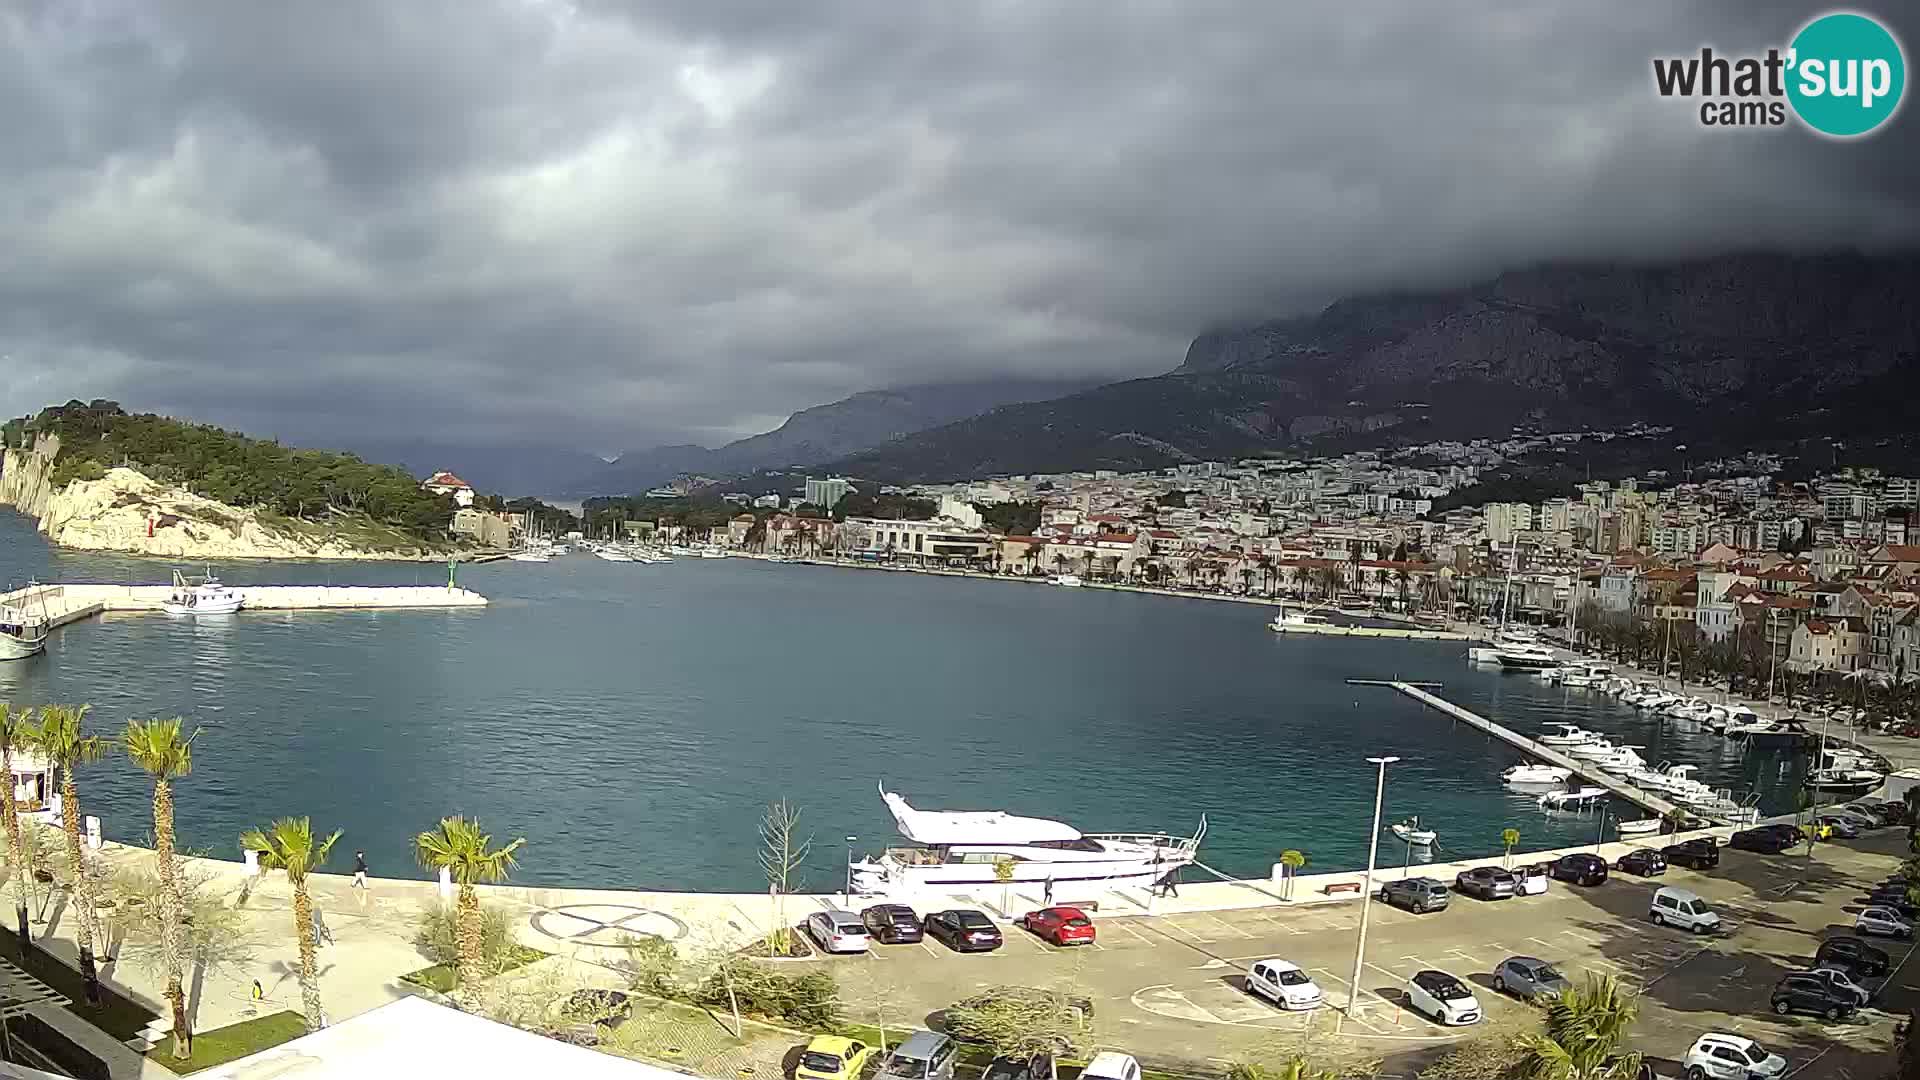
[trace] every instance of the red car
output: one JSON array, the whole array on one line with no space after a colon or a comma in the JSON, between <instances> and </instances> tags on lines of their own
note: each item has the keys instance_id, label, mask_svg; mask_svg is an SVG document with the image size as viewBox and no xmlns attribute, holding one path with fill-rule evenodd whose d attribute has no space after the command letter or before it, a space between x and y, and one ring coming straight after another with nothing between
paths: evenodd
<instances>
[{"instance_id":1,"label":"red car","mask_svg":"<svg viewBox=\"0 0 1920 1080\"><path fill-rule=\"evenodd\" d=\"M1095 927L1083 911L1077 908L1055 906L1028 913L1021 921L1027 930L1060 946L1094 942L1096 935Z\"/></svg>"}]
</instances>

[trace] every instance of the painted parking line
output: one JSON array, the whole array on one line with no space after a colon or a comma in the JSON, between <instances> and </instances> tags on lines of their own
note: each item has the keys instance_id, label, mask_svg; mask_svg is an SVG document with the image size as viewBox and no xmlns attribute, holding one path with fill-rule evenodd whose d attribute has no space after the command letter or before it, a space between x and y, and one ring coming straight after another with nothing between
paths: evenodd
<instances>
[{"instance_id":1,"label":"painted parking line","mask_svg":"<svg viewBox=\"0 0 1920 1080\"><path fill-rule=\"evenodd\" d=\"M1476 965L1480 965L1483 963L1479 958L1472 954L1467 953L1460 949L1449 949L1447 955L1458 957Z\"/></svg>"},{"instance_id":2,"label":"painted parking line","mask_svg":"<svg viewBox=\"0 0 1920 1080\"><path fill-rule=\"evenodd\" d=\"M1584 944L1595 946L1601 945L1603 940L1571 931L1560 931L1561 936L1571 938Z\"/></svg>"},{"instance_id":3,"label":"painted parking line","mask_svg":"<svg viewBox=\"0 0 1920 1080\"><path fill-rule=\"evenodd\" d=\"M932 956L937 956L942 955L940 951L933 948L926 940L923 939L917 943L919 947Z\"/></svg>"},{"instance_id":4,"label":"painted parking line","mask_svg":"<svg viewBox=\"0 0 1920 1080\"><path fill-rule=\"evenodd\" d=\"M1527 940L1545 947L1551 949L1560 947L1557 943L1541 939L1537 937L1528 937Z\"/></svg>"},{"instance_id":5,"label":"painted parking line","mask_svg":"<svg viewBox=\"0 0 1920 1080\"><path fill-rule=\"evenodd\" d=\"M1214 944L1213 940L1209 938L1204 938L1180 925L1171 918L1166 918L1156 925L1154 929L1164 928L1175 931L1187 937L1200 944Z\"/></svg>"},{"instance_id":6,"label":"painted parking line","mask_svg":"<svg viewBox=\"0 0 1920 1080\"><path fill-rule=\"evenodd\" d=\"M1038 938L1023 928L1015 927L1009 927L1003 935L1003 940L1007 939L1020 940L1033 949L1043 954L1049 951L1046 945L1041 942Z\"/></svg>"},{"instance_id":7,"label":"painted parking line","mask_svg":"<svg viewBox=\"0 0 1920 1080\"><path fill-rule=\"evenodd\" d=\"M1250 938L1254 935L1221 919L1214 915L1202 912L1195 915L1206 920L1233 934L1237 935L1243 938Z\"/></svg>"},{"instance_id":8,"label":"painted parking line","mask_svg":"<svg viewBox=\"0 0 1920 1080\"><path fill-rule=\"evenodd\" d=\"M1110 924L1117 929L1123 931L1139 941L1151 946L1157 944L1154 940L1135 929L1126 922L1117 921Z\"/></svg>"}]
</instances>

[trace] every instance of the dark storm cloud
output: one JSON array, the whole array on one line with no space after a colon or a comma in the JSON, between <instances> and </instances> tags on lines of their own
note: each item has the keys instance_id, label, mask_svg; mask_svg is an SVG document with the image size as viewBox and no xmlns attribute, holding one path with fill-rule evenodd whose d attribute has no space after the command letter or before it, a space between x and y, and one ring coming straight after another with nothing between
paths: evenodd
<instances>
[{"instance_id":1,"label":"dark storm cloud","mask_svg":"<svg viewBox=\"0 0 1920 1080\"><path fill-rule=\"evenodd\" d=\"M1290 312L1358 290L1449 283L1539 260L1912 243L1919 220L1912 109L1878 138L1842 145L1803 133L1703 131L1688 106L1652 95L1650 56L1779 44L1817 8L1797 5L1329 4L550 3L534 0L301 4L98 1L0 7L0 231L0 412L93 395L319 443L382 436L613 448L662 441L722 442L802 407L876 385L984 375L1159 372L1176 364L1193 333L1223 323Z\"/></svg>"}]
</instances>

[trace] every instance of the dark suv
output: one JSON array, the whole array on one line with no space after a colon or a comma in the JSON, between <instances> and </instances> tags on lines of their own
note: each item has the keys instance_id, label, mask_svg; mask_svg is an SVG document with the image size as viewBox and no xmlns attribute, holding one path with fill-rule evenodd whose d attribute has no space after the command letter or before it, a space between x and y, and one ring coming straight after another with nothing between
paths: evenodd
<instances>
[{"instance_id":1,"label":"dark suv","mask_svg":"<svg viewBox=\"0 0 1920 1080\"><path fill-rule=\"evenodd\" d=\"M1802 839L1798 829L1790 825L1773 825L1744 830L1734 833L1729 840L1729 847L1764 854L1776 854L1781 853L1796 845Z\"/></svg>"},{"instance_id":2,"label":"dark suv","mask_svg":"<svg viewBox=\"0 0 1920 1080\"><path fill-rule=\"evenodd\" d=\"M1608 875L1608 867L1604 860L1595 855L1587 853L1575 853L1562 856L1551 864L1550 874L1553 878L1584 886L1596 885L1606 882Z\"/></svg>"},{"instance_id":3,"label":"dark suv","mask_svg":"<svg viewBox=\"0 0 1920 1080\"><path fill-rule=\"evenodd\" d=\"M861 913L861 920L867 931L874 940L887 944L900 944L920 942L923 937L921 919L911 907L899 904L882 904L865 908Z\"/></svg>"},{"instance_id":4,"label":"dark suv","mask_svg":"<svg viewBox=\"0 0 1920 1080\"><path fill-rule=\"evenodd\" d=\"M1669 845L1661 849L1661 853L1670 865L1683 866L1698 870L1717 867L1720 860L1718 848L1712 839L1696 838L1676 844Z\"/></svg>"},{"instance_id":5,"label":"dark suv","mask_svg":"<svg viewBox=\"0 0 1920 1080\"><path fill-rule=\"evenodd\" d=\"M1782 1015L1798 1012L1820 1015L1831 1021L1837 1021L1852 1015L1857 1009L1857 997L1836 988L1827 980L1809 973L1787 975L1773 990L1770 1001L1773 1012Z\"/></svg>"},{"instance_id":6,"label":"dark suv","mask_svg":"<svg viewBox=\"0 0 1920 1080\"><path fill-rule=\"evenodd\" d=\"M1642 848L1631 851L1616 861L1615 868L1621 871L1644 876L1655 876L1664 874L1668 865L1663 853L1647 848Z\"/></svg>"},{"instance_id":7,"label":"dark suv","mask_svg":"<svg viewBox=\"0 0 1920 1080\"><path fill-rule=\"evenodd\" d=\"M1449 891L1444 883L1434 878L1422 877L1384 883L1379 890L1378 900L1404 908L1418 914L1445 909L1448 905Z\"/></svg>"},{"instance_id":8,"label":"dark suv","mask_svg":"<svg viewBox=\"0 0 1920 1080\"><path fill-rule=\"evenodd\" d=\"M1887 952L1867 944L1858 938L1849 936L1839 936L1828 939L1821 944L1814 955L1813 967L1831 966L1843 968L1852 973L1864 976L1883 976L1890 970L1890 958Z\"/></svg>"}]
</instances>

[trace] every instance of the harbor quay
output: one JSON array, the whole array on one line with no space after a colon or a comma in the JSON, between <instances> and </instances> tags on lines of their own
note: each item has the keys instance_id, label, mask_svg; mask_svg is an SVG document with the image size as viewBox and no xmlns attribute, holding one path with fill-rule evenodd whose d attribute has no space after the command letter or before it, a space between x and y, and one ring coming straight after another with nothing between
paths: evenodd
<instances>
[{"instance_id":1,"label":"harbor quay","mask_svg":"<svg viewBox=\"0 0 1920 1080\"><path fill-rule=\"evenodd\" d=\"M283 611L345 609L416 609L485 607L489 602L485 596L466 588L431 586L330 586L251 585L244 587L245 609ZM176 589L169 585L139 585L64 583L29 586L0 594L0 606L38 616L43 614L53 628L107 613L150 613L162 611Z\"/></svg>"}]
</instances>

